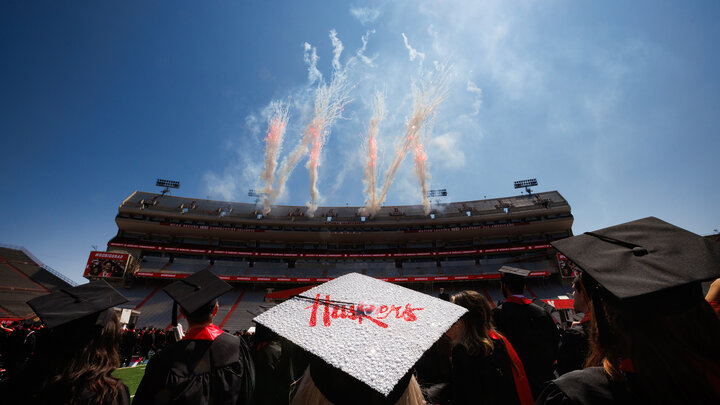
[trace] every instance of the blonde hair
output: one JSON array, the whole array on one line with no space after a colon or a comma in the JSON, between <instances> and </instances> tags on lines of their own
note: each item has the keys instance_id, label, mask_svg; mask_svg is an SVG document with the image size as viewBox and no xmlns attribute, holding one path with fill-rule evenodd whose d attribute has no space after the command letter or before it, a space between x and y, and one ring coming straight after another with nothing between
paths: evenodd
<instances>
[{"instance_id":1,"label":"blonde hair","mask_svg":"<svg viewBox=\"0 0 720 405\"><path fill-rule=\"evenodd\" d=\"M299 385L291 402L291 405L333 405L320 391L316 386L312 380L309 367L308 367L300 381ZM407 387L400 398L395 403L395 405L424 405L425 401L422 392L418 383L414 376L412 376Z\"/></svg>"}]
</instances>

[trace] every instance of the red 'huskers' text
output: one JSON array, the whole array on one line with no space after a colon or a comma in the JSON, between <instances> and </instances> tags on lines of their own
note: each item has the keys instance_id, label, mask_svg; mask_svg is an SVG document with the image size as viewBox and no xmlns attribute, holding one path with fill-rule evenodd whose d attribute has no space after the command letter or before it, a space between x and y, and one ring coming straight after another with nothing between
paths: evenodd
<instances>
[{"instance_id":1,"label":"red 'huskers' text","mask_svg":"<svg viewBox=\"0 0 720 405\"><path fill-rule=\"evenodd\" d=\"M320 300L320 294L317 294L313 304L304 309L311 309L309 324L310 328L317 325L318 308L322 307L322 322L323 326L327 327L331 326L331 319L344 319L357 320L361 325L363 320L367 320L383 328L387 328L388 324L382 321L394 314L394 319L402 319L408 322L413 322L417 320L417 315L413 312L425 309L423 308L413 308L409 303L404 306L386 305L381 305L378 307L374 305L366 305L361 302L356 305L352 304L347 309L345 305L340 305L332 302L329 295L326 295L324 300Z\"/></svg>"}]
</instances>

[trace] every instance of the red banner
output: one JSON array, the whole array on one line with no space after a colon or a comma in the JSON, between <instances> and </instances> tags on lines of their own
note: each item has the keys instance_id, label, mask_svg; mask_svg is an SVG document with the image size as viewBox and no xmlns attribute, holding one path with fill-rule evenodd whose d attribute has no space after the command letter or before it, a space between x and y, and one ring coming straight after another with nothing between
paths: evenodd
<instances>
[{"instance_id":1,"label":"red banner","mask_svg":"<svg viewBox=\"0 0 720 405\"><path fill-rule=\"evenodd\" d=\"M549 304L553 306L557 309L573 309L573 305L574 301L573 299L549 299L545 300L542 300Z\"/></svg>"},{"instance_id":2,"label":"red banner","mask_svg":"<svg viewBox=\"0 0 720 405\"><path fill-rule=\"evenodd\" d=\"M394 258L452 256L525 251L548 249L553 246L547 244L485 249L447 250L428 252L407 252L385 253L292 253L270 252L244 251L220 249L206 249L151 245L138 244L132 243L110 242L108 246L131 248L147 250L187 253L253 257L284 258Z\"/></svg>"},{"instance_id":3,"label":"red banner","mask_svg":"<svg viewBox=\"0 0 720 405\"><path fill-rule=\"evenodd\" d=\"M574 265L563 254L558 252L557 255L557 260L558 266L560 273L563 278L573 278L575 272Z\"/></svg>"},{"instance_id":4,"label":"red banner","mask_svg":"<svg viewBox=\"0 0 720 405\"><path fill-rule=\"evenodd\" d=\"M457 275L449 276L437 276L403 277L377 278L380 280L400 283L409 282L448 281L490 280L495 280L500 278L500 273L492 273L488 274ZM310 283L314 283L330 281L333 278L313 278L291 277L238 276L233 276L219 275L218 277L226 281L247 282L253 282ZM191 273L175 273L157 272L139 271L134 275L137 277L179 279L187 277ZM536 271L530 273L529 277L543 277L551 275L546 271Z\"/></svg>"},{"instance_id":5,"label":"red banner","mask_svg":"<svg viewBox=\"0 0 720 405\"><path fill-rule=\"evenodd\" d=\"M124 275L129 257L129 255L124 253L110 252L91 251L86 267L84 277L122 278Z\"/></svg>"},{"instance_id":6,"label":"red banner","mask_svg":"<svg viewBox=\"0 0 720 405\"><path fill-rule=\"evenodd\" d=\"M524 225L528 225L530 222L519 222L517 223L499 224L489 225L467 226L462 226L447 228L431 229L409 230L403 231L406 233L416 233L439 232L456 231L479 230L490 229L505 228Z\"/></svg>"}]
</instances>

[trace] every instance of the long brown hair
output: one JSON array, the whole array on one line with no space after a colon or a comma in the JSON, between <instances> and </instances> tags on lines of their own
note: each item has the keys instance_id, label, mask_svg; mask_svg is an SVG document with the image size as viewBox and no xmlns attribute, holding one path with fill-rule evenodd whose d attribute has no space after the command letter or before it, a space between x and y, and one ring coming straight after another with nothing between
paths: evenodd
<instances>
[{"instance_id":1,"label":"long brown hair","mask_svg":"<svg viewBox=\"0 0 720 405\"><path fill-rule=\"evenodd\" d=\"M121 330L117 315L113 313L105 325L95 325L96 317L84 318L59 327L52 330L44 355L47 368L40 395L53 403L74 404L81 400L82 394L89 395L98 403L117 403L124 385L120 380L112 376L112 372L120 366L118 347L120 342Z\"/></svg>"},{"instance_id":2,"label":"long brown hair","mask_svg":"<svg viewBox=\"0 0 720 405\"><path fill-rule=\"evenodd\" d=\"M592 294L587 304L594 315L591 320L590 335L590 352L585 366L602 366L612 380L633 383L625 377L623 361L632 363L632 379L641 386L641 391L656 403L708 403L720 400L720 392L714 390L710 378L718 378L720 371L720 321L706 301L699 299L695 304L677 303L683 306L662 314L642 312L621 307L616 303L602 298L597 294ZM600 339L597 318L604 317L601 326L604 338Z\"/></svg>"},{"instance_id":3,"label":"long brown hair","mask_svg":"<svg viewBox=\"0 0 720 405\"><path fill-rule=\"evenodd\" d=\"M492 322L492 310L487 300L480 293L470 290L466 290L452 296L451 302L468 309L467 313L463 315L461 319L465 324L464 332L460 338L460 342L467 350L469 355L474 355L481 353L485 356L490 355L494 349L494 345L493 341L489 336L491 331L497 333Z\"/></svg>"}]
</instances>

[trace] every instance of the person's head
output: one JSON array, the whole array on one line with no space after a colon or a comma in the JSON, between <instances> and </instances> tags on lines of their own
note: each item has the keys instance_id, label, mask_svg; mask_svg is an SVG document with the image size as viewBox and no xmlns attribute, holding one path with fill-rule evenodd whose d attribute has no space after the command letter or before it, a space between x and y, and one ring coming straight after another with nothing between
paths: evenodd
<instances>
[{"instance_id":1,"label":"person's head","mask_svg":"<svg viewBox=\"0 0 720 405\"><path fill-rule=\"evenodd\" d=\"M513 274L501 274L501 285L503 294L506 298L513 295L523 295L526 281L524 277Z\"/></svg>"},{"instance_id":2,"label":"person's head","mask_svg":"<svg viewBox=\"0 0 720 405\"><path fill-rule=\"evenodd\" d=\"M186 311L181 305L180 309L185 316L188 322L188 327L206 325L212 323L217 313L219 306L218 301L215 299L192 312Z\"/></svg>"},{"instance_id":3,"label":"person's head","mask_svg":"<svg viewBox=\"0 0 720 405\"><path fill-rule=\"evenodd\" d=\"M665 302L655 309L644 307L640 309L629 308L616 300L601 294L594 294L589 301L589 311L593 313L590 330L590 352L585 366L602 366L613 380L624 380L627 361L656 403L700 403L691 398L720 398L720 392L714 393L707 378L711 370L720 371L720 321L698 290L696 299L685 297L686 302L677 301L674 308L670 302Z\"/></svg>"},{"instance_id":4,"label":"person's head","mask_svg":"<svg viewBox=\"0 0 720 405\"><path fill-rule=\"evenodd\" d=\"M182 312L187 318L189 327L205 325L211 323L218 310L218 297L233 289L230 285L208 270L202 270L167 286L163 289L173 300L172 324L177 325L177 315L176 310L178 306L181 308Z\"/></svg>"},{"instance_id":5,"label":"person's head","mask_svg":"<svg viewBox=\"0 0 720 405\"><path fill-rule=\"evenodd\" d=\"M37 373L27 378L34 380L40 389L35 393L45 399L52 399L53 403L75 403L83 392L90 392L99 403L110 403L121 394L122 384L120 380L113 377L112 373L120 364L118 349L121 336L121 326L113 307L128 301L105 281L98 281L65 289L32 299L28 303L47 327L47 333L41 341L34 357L34 369Z\"/></svg>"},{"instance_id":6,"label":"person's head","mask_svg":"<svg viewBox=\"0 0 720 405\"><path fill-rule=\"evenodd\" d=\"M325 397L313 380L312 374L308 366L299 384L290 405L333 405L333 403ZM415 377L411 375L409 379L405 384L398 399L393 402L388 400L387 404L402 405L423 405L426 403L424 399L422 391ZM378 404L383 402L369 401L366 402L359 398L352 398L355 402L359 403Z\"/></svg>"},{"instance_id":7,"label":"person's head","mask_svg":"<svg viewBox=\"0 0 720 405\"><path fill-rule=\"evenodd\" d=\"M632 374L631 387L637 387L654 403L717 403L720 398L720 390L713 391L713 375L717 375L720 369L720 321L702 294L700 282L716 277L720 271L720 255L699 236L655 218L650 217L553 242L553 246L576 264L581 272L580 281L587 294L589 311L592 315L590 327L590 351L586 366L603 366L612 380L624 380Z\"/></svg>"},{"instance_id":8,"label":"person's head","mask_svg":"<svg viewBox=\"0 0 720 405\"><path fill-rule=\"evenodd\" d=\"M455 304L463 307L468 310L452 328L446 334L452 339L454 343L461 344L467 349L470 354L475 354L481 352L486 356L492 352L494 346L492 341L488 336L490 331L494 331L492 323L492 310L488 302L483 295L475 291L470 290L466 290L452 296L451 301Z\"/></svg>"},{"instance_id":9,"label":"person's head","mask_svg":"<svg viewBox=\"0 0 720 405\"><path fill-rule=\"evenodd\" d=\"M573 310L577 313L582 313L586 314L588 311L587 294L585 289L579 276L573 280L572 286L573 290Z\"/></svg>"}]
</instances>

